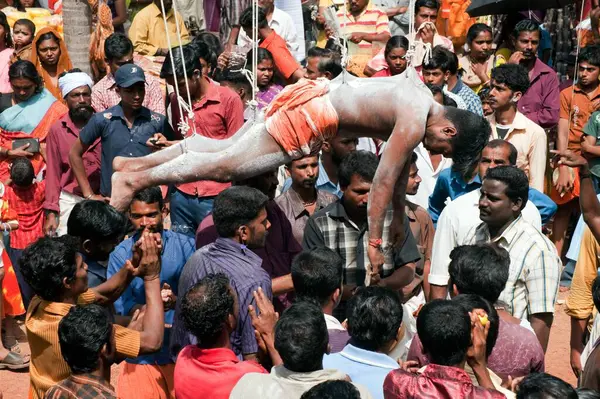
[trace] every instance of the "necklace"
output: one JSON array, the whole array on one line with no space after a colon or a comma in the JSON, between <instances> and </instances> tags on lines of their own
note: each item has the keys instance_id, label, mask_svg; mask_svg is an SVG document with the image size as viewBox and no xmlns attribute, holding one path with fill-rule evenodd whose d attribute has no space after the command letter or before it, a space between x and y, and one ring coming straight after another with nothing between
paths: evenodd
<instances>
[{"instance_id":1,"label":"necklace","mask_svg":"<svg viewBox=\"0 0 600 399\"><path fill-rule=\"evenodd\" d=\"M307 202L303 202L303 204L305 207L314 205L317 201L316 198L315 200Z\"/></svg>"}]
</instances>

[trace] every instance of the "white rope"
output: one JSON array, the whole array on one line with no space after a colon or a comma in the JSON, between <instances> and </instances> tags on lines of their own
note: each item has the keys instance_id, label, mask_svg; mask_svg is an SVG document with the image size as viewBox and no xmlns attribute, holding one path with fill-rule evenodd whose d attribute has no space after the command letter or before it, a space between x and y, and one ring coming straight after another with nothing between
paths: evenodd
<instances>
[{"instance_id":1,"label":"white rope","mask_svg":"<svg viewBox=\"0 0 600 399\"><path fill-rule=\"evenodd\" d=\"M415 18L415 8L416 0L409 0L409 7L407 11L409 14L409 35L408 37L412 39L409 43L409 48L407 54L408 64L413 66L413 62L415 54L416 45Z\"/></svg>"},{"instance_id":2,"label":"white rope","mask_svg":"<svg viewBox=\"0 0 600 399\"><path fill-rule=\"evenodd\" d=\"M579 36L579 32L576 32L577 36L576 55L574 71L573 84L572 83L571 106L569 112L568 130L569 132L572 120L573 105L573 100L575 92L574 87L576 83L578 76L578 66L579 58L581 47L581 42ZM582 3L581 7L580 18L579 20L582 21L583 20L584 8Z\"/></svg>"}]
</instances>

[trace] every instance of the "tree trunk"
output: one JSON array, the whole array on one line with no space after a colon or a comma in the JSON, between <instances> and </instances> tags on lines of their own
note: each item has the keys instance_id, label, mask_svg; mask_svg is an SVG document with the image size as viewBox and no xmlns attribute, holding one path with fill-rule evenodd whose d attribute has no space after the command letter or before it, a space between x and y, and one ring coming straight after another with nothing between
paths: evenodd
<instances>
[{"instance_id":1,"label":"tree trunk","mask_svg":"<svg viewBox=\"0 0 600 399\"><path fill-rule=\"evenodd\" d=\"M63 0L63 12L64 38L73 66L80 69L91 76L90 57L90 53L89 48L90 44L92 24L91 11L87 1L83 0Z\"/></svg>"}]
</instances>

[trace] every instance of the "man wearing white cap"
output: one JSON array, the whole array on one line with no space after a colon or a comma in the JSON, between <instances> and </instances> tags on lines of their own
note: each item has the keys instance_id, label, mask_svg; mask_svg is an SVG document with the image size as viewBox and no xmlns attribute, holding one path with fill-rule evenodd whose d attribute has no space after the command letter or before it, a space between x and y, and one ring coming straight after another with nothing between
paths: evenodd
<instances>
[{"instance_id":1,"label":"man wearing white cap","mask_svg":"<svg viewBox=\"0 0 600 399\"><path fill-rule=\"evenodd\" d=\"M78 69L73 69L60 75L58 84L69 111L50 128L46 144L46 186L44 208L47 214L44 232L48 235L61 235L66 234L68 217L74 205L83 200L82 192L69 164L69 151L73 144L79 136L80 130L84 127L95 112L91 105L91 89L94 83L89 76ZM85 168L90 184L96 193L100 185L100 157L101 151L100 140L97 141L87 149L83 156Z\"/></svg>"}]
</instances>

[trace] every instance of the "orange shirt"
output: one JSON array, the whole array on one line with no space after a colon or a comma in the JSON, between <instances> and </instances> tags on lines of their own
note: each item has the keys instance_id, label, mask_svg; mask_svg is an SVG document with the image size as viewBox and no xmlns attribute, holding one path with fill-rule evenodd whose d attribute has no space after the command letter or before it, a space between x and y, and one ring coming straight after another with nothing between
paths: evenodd
<instances>
[{"instance_id":1,"label":"orange shirt","mask_svg":"<svg viewBox=\"0 0 600 399\"><path fill-rule=\"evenodd\" d=\"M285 41L273 30L260 44L260 47L269 51L273 56L275 67L282 77L288 81L294 72L301 67L290 52Z\"/></svg>"},{"instance_id":2,"label":"orange shirt","mask_svg":"<svg viewBox=\"0 0 600 399\"><path fill-rule=\"evenodd\" d=\"M583 129L588 120L593 112L600 109L600 85L594 92L587 94L580 89L576 84L563 90L560 94L560 118L569 121L569 132L568 149L579 153L581 150L581 140L583 133Z\"/></svg>"}]
</instances>

